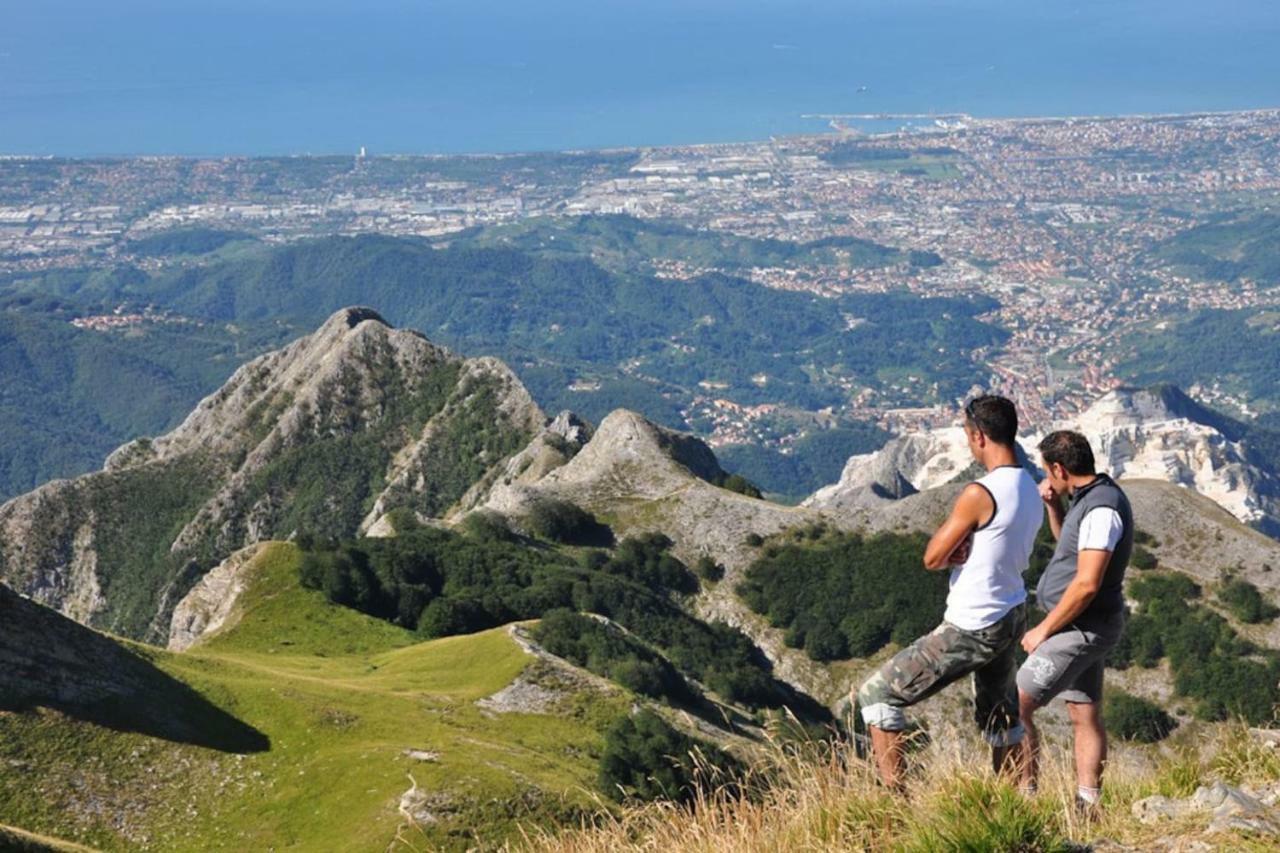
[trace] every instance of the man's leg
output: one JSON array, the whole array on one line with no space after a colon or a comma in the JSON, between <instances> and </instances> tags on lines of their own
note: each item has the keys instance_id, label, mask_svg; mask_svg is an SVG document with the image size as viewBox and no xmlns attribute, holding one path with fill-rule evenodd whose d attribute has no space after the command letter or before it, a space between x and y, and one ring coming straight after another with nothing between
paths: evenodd
<instances>
[{"instance_id":1,"label":"man's leg","mask_svg":"<svg viewBox=\"0 0 1280 853\"><path fill-rule=\"evenodd\" d=\"M1025 736L1025 727L1020 721L1020 710L1016 685L1016 664L1011 646L1006 652L974 673L975 721L992 751L992 768L996 773L1016 775L1022 750L1020 745Z\"/></svg>"},{"instance_id":2,"label":"man's leg","mask_svg":"<svg viewBox=\"0 0 1280 853\"><path fill-rule=\"evenodd\" d=\"M1020 766L1019 786L1026 793L1034 793L1038 787L1039 755L1039 736L1034 720L1034 714L1042 706L1034 697L1019 689L1018 693L1020 720L1024 730L1024 735L1018 760Z\"/></svg>"},{"instance_id":3,"label":"man's leg","mask_svg":"<svg viewBox=\"0 0 1280 853\"><path fill-rule=\"evenodd\" d=\"M882 729L874 725L868 725L872 749L880 779L885 786L896 791L902 791L904 787L905 765L905 738L902 730L892 731Z\"/></svg>"},{"instance_id":4,"label":"man's leg","mask_svg":"<svg viewBox=\"0 0 1280 853\"><path fill-rule=\"evenodd\" d=\"M1039 740L1034 721L1034 711L1059 695L1067 702L1075 729L1078 778L1080 779L1082 748L1088 767L1098 769L1089 776L1095 783L1085 786L1082 782L1077 795L1089 805L1097 801L1101 762L1105 757L1105 734L1101 733L1100 705L1104 657L1111 645L1098 639L1096 635L1072 628L1050 637L1027 658L1017 675L1021 720L1027 731L1023 760L1023 790L1034 790L1038 772ZM1074 710L1075 705L1092 706L1090 710ZM1082 729L1084 738L1083 747L1081 741Z\"/></svg>"},{"instance_id":5,"label":"man's leg","mask_svg":"<svg viewBox=\"0 0 1280 853\"><path fill-rule=\"evenodd\" d=\"M1020 606L995 625L976 633L991 642L998 651L990 660L974 671L973 676L975 711L975 721L992 750L992 769L999 774L1016 775L1021 751L1020 743L1024 736L1024 729L1019 720L1020 713L1016 681L1017 667L1015 648L1025 630L1025 609Z\"/></svg>"},{"instance_id":6,"label":"man's leg","mask_svg":"<svg viewBox=\"0 0 1280 853\"><path fill-rule=\"evenodd\" d=\"M1081 790L1100 791L1103 769L1107 754L1107 741L1100 704L1067 701L1067 707L1074 731L1074 753L1078 786Z\"/></svg>"},{"instance_id":7,"label":"man's leg","mask_svg":"<svg viewBox=\"0 0 1280 853\"><path fill-rule=\"evenodd\" d=\"M984 660L974 658L972 637L954 626L945 623L932 633L918 639L888 661L859 688L857 702L871 737L871 744L882 783L901 791L905 770L905 737L906 717L903 709L927 698L971 671Z\"/></svg>"},{"instance_id":8,"label":"man's leg","mask_svg":"<svg viewBox=\"0 0 1280 853\"><path fill-rule=\"evenodd\" d=\"M1077 677L1071 688L1061 694L1067 704L1069 716L1073 725L1074 752L1077 780L1077 803L1087 809L1097 807L1101 797L1102 776L1107 754L1107 742L1102 711L1102 693L1104 664L1101 658Z\"/></svg>"}]
</instances>

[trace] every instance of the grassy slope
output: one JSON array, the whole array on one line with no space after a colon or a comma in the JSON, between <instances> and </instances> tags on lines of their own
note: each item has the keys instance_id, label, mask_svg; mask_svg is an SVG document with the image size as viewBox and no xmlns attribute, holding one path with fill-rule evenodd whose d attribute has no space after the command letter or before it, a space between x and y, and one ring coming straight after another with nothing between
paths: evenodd
<instances>
[{"instance_id":1,"label":"grassy slope","mask_svg":"<svg viewBox=\"0 0 1280 853\"><path fill-rule=\"evenodd\" d=\"M0 716L0 757L26 762L23 779L0 777L0 820L109 848L127 848L147 838L166 849L387 849L402 821L396 806L412 775L421 789L440 793L440 822L423 826L428 843L460 848L479 840L492 842L513 830L517 821L566 810L588 801L602 726L618 711L608 701L563 714L486 716L473 702L509 684L531 661L502 629L418 644L408 632L327 603L296 585L296 550L286 544L269 547L253 565L258 577L244 600L240 624L183 655L148 649L156 664L269 737L268 751L240 756L102 729L50 713ZM400 755L407 747L439 752L438 762L413 762ZM110 829L111 814L123 810L127 815L125 836Z\"/></svg>"},{"instance_id":2,"label":"grassy slope","mask_svg":"<svg viewBox=\"0 0 1280 853\"><path fill-rule=\"evenodd\" d=\"M1194 725L1168 745L1145 747L1116 744L1111 752L1099 821L1084 820L1073 807L1075 792L1069 741L1053 736L1044 743L1040 792L1026 798L1008 781L997 779L985 765L985 748L971 733L950 727L911 753L908 797L897 796L876 783L870 764L853 756L851 747L775 750L768 789L756 798L731 798L716 790L689 809L662 802L624 810L594 827L545 834L513 848L522 853L618 853L651 850L730 853L771 853L778 850L862 850L880 853L932 853L936 851L1021 851L1028 853L1065 853L1076 850L1191 850L1274 851L1275 837L1236 829L1207 835L1208 812L1143 824L1132 815L1133 803L1153 795L1182 799L1216 780L1258 791L1280 779L1280 758L1235 724Z\"/></svg>"}]
</instances>

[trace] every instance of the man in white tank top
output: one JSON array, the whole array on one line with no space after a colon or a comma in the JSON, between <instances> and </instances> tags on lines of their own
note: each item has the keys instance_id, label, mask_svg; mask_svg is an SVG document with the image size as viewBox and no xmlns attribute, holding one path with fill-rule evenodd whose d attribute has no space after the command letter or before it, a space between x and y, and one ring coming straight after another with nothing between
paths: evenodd
<instances>
[{"instance_id":1,"label":"man in white tank top","mask_svg":"<svg viewBox=\"0 0 1280 853\"><path fill-rule=\"evenodd\" d=\"M987 471L985 476L963 488L948 518L929 541L923 560L926 570L950 570L950 589L942 625L899 652L859 688L856 701L870 733L873 751L883 783L900 790L905 769L904 734L906 719L903 709L923 700L965 675L972 675L975 701L975 720L992 749L993 766L1000 771L1014 773L1024 729L1019 723L1015 652L1026 627L1024 573L1045 513L1036 483L1016 459L1017 414L1011 400L991 394L973 399L965 407L965 432L974 457Z\"/></svg>"}]
</instances>

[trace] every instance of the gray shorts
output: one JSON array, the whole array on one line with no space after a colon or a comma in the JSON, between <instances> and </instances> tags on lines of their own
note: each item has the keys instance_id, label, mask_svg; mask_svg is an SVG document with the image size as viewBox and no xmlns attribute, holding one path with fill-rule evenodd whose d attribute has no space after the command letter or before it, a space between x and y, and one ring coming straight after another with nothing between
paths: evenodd
<instances>
[{"instance_id":1,"label":"gray shorts","mask_svg":"<svg viewBox=\"0 0 1280 853\"><path fill-rule=\"evenodd\" d=\"M1084 629L1071 625L1048 638L1023 663L1017 674L1017 685L1020 691L1032 697L1040 705L1045 705L1057 695L1071 703L1098 703L1102 700L1104 667L1106 655L1118 641L1124 626L1124 617L1120 614L1113 623L1096 630Z\"/></svg>"}]
</instances>

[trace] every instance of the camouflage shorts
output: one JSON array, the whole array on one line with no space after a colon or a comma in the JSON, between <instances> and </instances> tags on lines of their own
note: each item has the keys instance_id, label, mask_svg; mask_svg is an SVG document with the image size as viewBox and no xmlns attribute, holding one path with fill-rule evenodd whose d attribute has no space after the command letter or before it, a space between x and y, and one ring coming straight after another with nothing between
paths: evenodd
<instances>
[{"instance_id":1,"label":"camouflage shorts","mask_svg":"<svg viewBox=\"0 0 1280 853\"><path fill-rule=\"evenodd\" d=\"M1026 628L1026 605L1019 605L991 626L974 631L964 630L945 621L931 633L918 639L884 664L857 692L857 701L865 723L887 731L902 731L907 724L903 709L933 695L952 682L971 673L975 703L975 721L989 743L1004 746L1019 742L1024 734L1018 716L1015 651Z\"/></svg>"}]
</instances>

